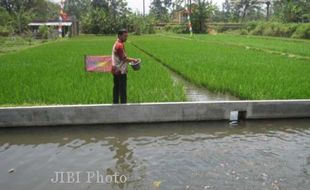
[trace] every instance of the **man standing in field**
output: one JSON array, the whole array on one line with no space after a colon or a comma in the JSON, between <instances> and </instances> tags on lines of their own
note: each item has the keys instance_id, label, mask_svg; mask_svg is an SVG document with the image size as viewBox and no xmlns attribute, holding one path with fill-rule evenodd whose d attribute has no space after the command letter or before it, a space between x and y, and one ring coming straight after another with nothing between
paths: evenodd
<instances>
[{"instance_id":1,"label":"man standing in field","mask_svg":"<svg viewBox=\"0 0 310 190\"><path fill-rule=\"evenodd\" d=\"M118 33L118 38L116 42L114 43L112 51L112 72L114 81L113 94L113 103L115 104L119 104L119 99L122 104L126 104L127 102L127 81L128 63L131 62L138 62L138 60L136 59L127 57L124 44L126 41L128 37L128 33L126 29L120 29Z\"/></svg>"}]
</instances>

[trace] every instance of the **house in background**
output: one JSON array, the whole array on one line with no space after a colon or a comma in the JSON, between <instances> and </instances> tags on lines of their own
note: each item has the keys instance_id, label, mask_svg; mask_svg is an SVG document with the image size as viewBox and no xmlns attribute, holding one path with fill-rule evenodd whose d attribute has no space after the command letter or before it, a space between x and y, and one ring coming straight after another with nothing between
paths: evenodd
<instances>
[{"instance_id":1,"label":"house in background","mask_svg":"<svg viewBox=\"0 0 310 190\"><path fill-rule=\"evenodd\" d=\"M70 20L62 21L57 20L41 21L36 21L36 20L28 24L34 34L38 34L39 28L41 26L48 26L53 32L54 30L53 34L57 36L67 37L71 37L79 35L79 23L74 19L68 19ZM59 35L59 29L61 27L61 32Z\"/></svg>"},{"instance_id":2,"label":"house in background","mask_svg":"<svg viewBox=\"0 0 310 190\"><path fill-rule=\"evenodd\" d=\"M182 7L180 7L180 8L173 11L172 10L171 16L172 14L172 19L171 23L174 24L185 24L183 23L187 22L187 17L189 13L186 8ZM192 11L198 8L198 5L195 3L192 3L191 6L191 12L194 12Z\"/></svg>"},{"instance_id":3,"label":"house in background","mask_svg":"<svg viewBox=\"0 0 310 190\"><path fill-rule=\"evenodd\" d=\"M186 9L182 8L183 9L176 10L172 12L172 16L171 19L172 17L171 23L174 24L181 24L187 21L187 19L188 11Z\"/></svg>"}]
</instances>

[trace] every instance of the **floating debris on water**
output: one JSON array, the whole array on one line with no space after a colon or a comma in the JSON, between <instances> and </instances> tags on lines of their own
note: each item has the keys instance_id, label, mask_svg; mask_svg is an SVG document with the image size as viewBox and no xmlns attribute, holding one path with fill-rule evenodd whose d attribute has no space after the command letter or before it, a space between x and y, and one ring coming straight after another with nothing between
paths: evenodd
<instances>
[{"instance_id":1,"label":"floating debris on water","mask_svg":"<svg viewBox=\"0 0 310 190\"><path fill-rule=\"evenodd\" d=\"M238 125L238 121L233 121L229 122L229 125L232 126Z\"/></svg>"},{"instance_id":2,"label":"floating debris on water","mask_svg":"<svg viewBox=\"0 0 310 190\"><path fill-rule=\"evenodd\" d=\"M280 188L278 184L278 182L276 179L273 183L272 181L271 187L272 185L272 190L280 190Z\"/></svg>"},{"instance_id":3,"label":"floating debris on water","mask_svg":"<svg viewBox=\"0 0 310 190\"><path fill-rule=\"evenodd\" d=\"M267 181L266 180L268 179L268 175L266 173L262 173L261 175L263 180Z\"/></svg>"},{"instance_id":4,"label":"floating debris on water","mask_svg":"<svg viewBox=\"0 0 310 190\"><path fill-rule=\"evenodd\" d=\"M12 168L7 172L9 173L13 173L15 170L16 169Z\"/></svg>"},{"instance_id":5,"label":"floating debris on water","mask_svg":"<svg viewBox=\"0 0 310 190\"><path fill-rule=\"evenodd\" d=\"M154 181L153 184L154 187L159 188L160 188L160 186L162 182L163 181Z\"/></svg>"}]
</instances>

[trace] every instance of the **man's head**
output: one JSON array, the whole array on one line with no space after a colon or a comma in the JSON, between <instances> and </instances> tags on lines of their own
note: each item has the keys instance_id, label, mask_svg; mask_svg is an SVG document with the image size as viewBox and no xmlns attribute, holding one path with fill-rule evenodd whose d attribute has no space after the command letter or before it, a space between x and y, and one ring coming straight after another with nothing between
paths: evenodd
<instances>
[{"instance_id":1,"label":"man's head","mask_svg":"<svg viewBox=\"0 0 310 190\"><path fill-rule=\"evenodd\" d=\"M126 29L122 29L118 31L118 40L119 38L122 42L126 42L128 35L128 31Z\"/></svg>"}]
</instances>

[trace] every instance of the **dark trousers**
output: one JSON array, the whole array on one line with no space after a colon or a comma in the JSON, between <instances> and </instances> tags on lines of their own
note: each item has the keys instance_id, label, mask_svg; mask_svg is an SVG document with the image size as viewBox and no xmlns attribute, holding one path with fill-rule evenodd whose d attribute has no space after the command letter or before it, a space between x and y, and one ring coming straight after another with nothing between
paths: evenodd
<instances>
[{"instance_id":1,"label":"dark trousers","mask_svg":"<svg viewBox=\"0 0 310 190\"><path fill-rule=\"evenodd\" d=\"M119 104L119 99L122 104L126 104L127 102L127 74L122 74L118 75L113 75L114 79L113 96L113 103L115 104Z\"/></svg>"}]
</instances>

